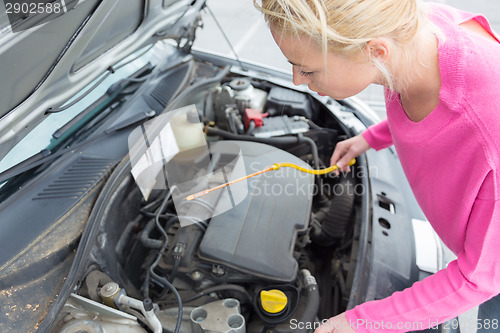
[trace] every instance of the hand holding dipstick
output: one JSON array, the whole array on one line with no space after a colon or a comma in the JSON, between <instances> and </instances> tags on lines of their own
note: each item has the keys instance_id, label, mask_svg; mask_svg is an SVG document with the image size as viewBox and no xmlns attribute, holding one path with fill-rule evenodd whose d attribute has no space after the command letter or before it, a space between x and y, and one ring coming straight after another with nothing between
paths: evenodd
<instances>
[{"instance_id":1,"label":"hand holding dipstick","mask_svg":"<svg viewBox=\"0 0 500 333\"><path fill-rule=\"evenodd\" d=\"M235 183L258 175L266 172L279 169L283 167L289 167L307 173L315 175L324 175L339 169L340 168L336 165L323 169L310 169L304 168L294 164L284 162L286 163L276 163L269 167L251 174L234 180L217 186L210 189L204 190L188 196L186 198L187 201L189 201L207 194L213 191L226 187ZM348 166L351 166L355 164L356 160L354 158L349 161Z\"/></svg>"}]
</instances>

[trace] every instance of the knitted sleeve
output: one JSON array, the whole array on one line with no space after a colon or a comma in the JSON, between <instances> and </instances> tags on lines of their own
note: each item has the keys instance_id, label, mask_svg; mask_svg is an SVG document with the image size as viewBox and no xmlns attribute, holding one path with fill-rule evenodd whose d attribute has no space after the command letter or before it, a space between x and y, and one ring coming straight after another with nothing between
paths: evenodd
<instances>
[{"instance_id":1,"label":"knitted sleeve","mask_svg":"<svg viewBox=\"0 0 500 333\"><path fill-rule=\"evenodd\" d=\"M370 126L362 135L367 141L371 147L378 151L379 150L389 147L393 144L393 140L388 123L387 118L381 122L375 125Z\"/></svg>"},{"instance_id":2,"label":"knitted sleeve","mask_svg":"<svg viewBox=\"0 0 500 333\"><path fill-rule=\"evenodd\" d=\"M500 233L500 200L493 200L495 188L495 177L490 173L474 203L470 216L464 242L464 249L458 254L457 259L451 262L448 267L402 291L398 292L384 299L364 303L346 312L346 316L354 330L359 333L394 332L404 332L429 328L454 317L474 307L495 296L500 288L500 260L498 256ZM500 318L488 318L495 321L498 326Z\"/></svg>"}]
</instances>

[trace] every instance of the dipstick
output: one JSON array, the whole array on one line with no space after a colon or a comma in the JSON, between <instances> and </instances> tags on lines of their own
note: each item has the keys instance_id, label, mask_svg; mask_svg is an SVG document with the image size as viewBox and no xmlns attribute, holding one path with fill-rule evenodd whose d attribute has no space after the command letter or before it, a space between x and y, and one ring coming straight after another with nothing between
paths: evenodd
<instances>
[{"instance_id":1,"label":"dipstick","mask_svg":"<svg viewBox=\"0 0 500 333\"><path fill-rule=\"evenodd\" d=\"M271 166L267 168L245 176L231 181L214 187L209 189L204 190L188 196L186 198L187 201L189 201L207 194L211 192L231 185L235 183L258 175L269 171L281 169L279 168L284 167L289 167L307 173L315 175L322 175L327 174L338 169L337 165L322 169L307 169L291 163L283 162L285 163L276 163ZM348 166L354 165L356 161L354 158L349 161Z\"/></svg>"}]
</instances>

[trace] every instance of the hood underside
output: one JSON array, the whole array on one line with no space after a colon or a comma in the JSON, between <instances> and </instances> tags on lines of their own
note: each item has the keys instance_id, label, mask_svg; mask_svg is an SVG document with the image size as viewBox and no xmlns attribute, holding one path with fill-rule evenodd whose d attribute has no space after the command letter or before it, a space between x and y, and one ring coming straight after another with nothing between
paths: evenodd
<instances>
[{"instance_id":1,"label":"hood underside","mask_svg":"<svg viewBox=\"0 0 500 333\"><path fill-rule=\"evenodd\" d=\"M43 24L36 24L38 13L29 15L15 22L6 14L0 16L0 71L0 148L0 159L47 115L47 110L58 108L107 72L113 72L113 66L138 50L161 39L169 38L179 41L194 30L198 24L199 12L206 1L176 0L139 1L133 0L75 0L66 2L67 12L46 20ZM24 30L13 32L24 26Z\"/></svg>"}]
</instances>

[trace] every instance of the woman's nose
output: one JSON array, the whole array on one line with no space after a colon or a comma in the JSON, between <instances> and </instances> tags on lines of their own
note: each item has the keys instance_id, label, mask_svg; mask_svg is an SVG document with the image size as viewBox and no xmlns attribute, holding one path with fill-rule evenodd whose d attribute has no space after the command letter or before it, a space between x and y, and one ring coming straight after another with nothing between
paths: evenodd
<instances>
[{"instance_id":1,"label":"woman's nose","mask_svg":"<svg viewBox=\"0 0 500 333\"><path fill-rule=\"evenodd\" d=\"M301 74L301 70L295 66L293 66L293 71L292 69L293 77L293 83L296 85L307 84L311 82L311 81L310 77L302 75Z\"/></svg>"}]
</instances>

